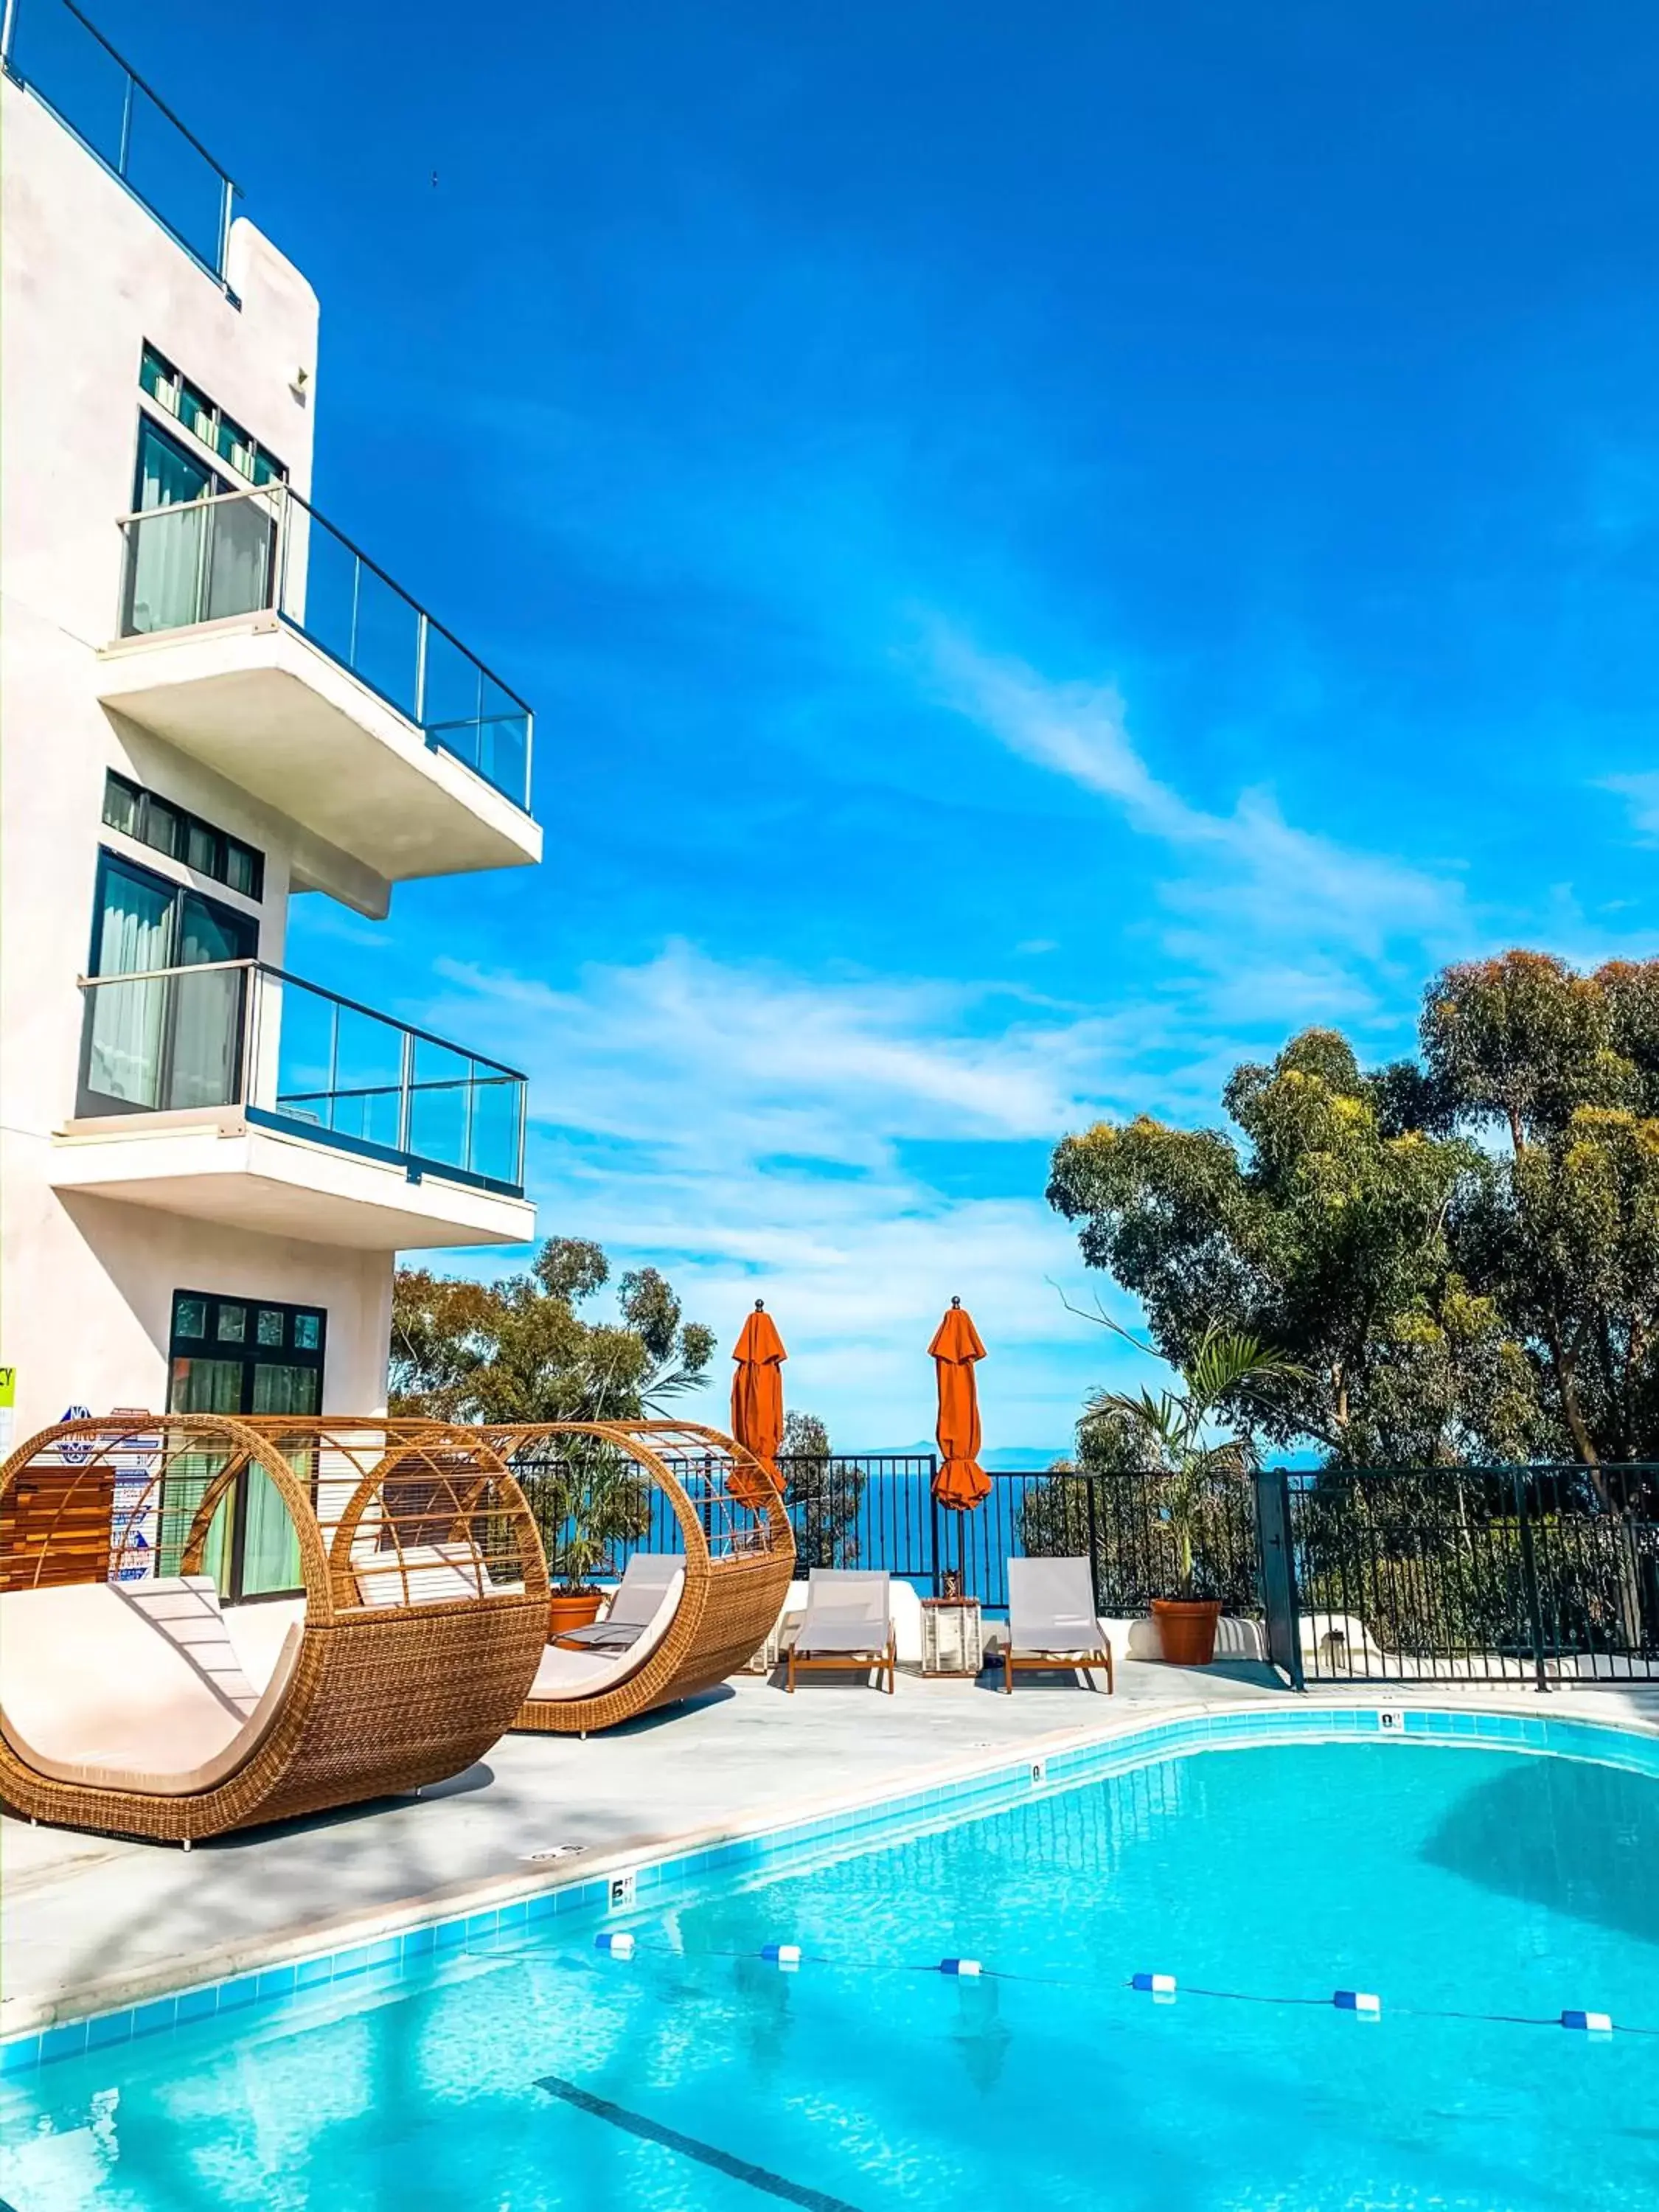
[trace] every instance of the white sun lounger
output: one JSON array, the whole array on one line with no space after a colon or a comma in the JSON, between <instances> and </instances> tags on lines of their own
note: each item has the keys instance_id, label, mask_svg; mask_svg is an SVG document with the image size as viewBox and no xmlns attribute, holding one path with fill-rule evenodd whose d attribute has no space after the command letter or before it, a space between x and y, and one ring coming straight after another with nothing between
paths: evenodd
<instances>
[{"instance_id":1,"label":"white sun lounger","mask_svg":"<svg viewBox=\"0 0 1659 2212\"><path fill-rule=\"evenodd\" d=\"M654 1620L672 1584L683 1583L686 1561L684 1553L636 1553L629 1561L605 1617L587 1626L562 1632L555 1640L564 1649L624 1651L635 1644Z\"/></svg>"},{"instance_id":2,"label":"white sun lounger","mask_svg":"<svg viewBox=\"0 0 1659 2212\"><path fill-rule=\"evenodd\" d=\"M1109 1694L1115 1689L1112 1650L1105 1627L1095 1613L1091 1571L1087 1558L1008 1559L1009 1628L1002 1646L1006 1693L1012 1693L1015 1669L1031 1671L1085 1671L1104 1668Z\"/></svg>"},{"instance_id":3,"label":"white sun lounger","mask_svg":"<svg viewBox=\"0 0 1659 2212\"><path fill-rule=\"evenodd\" d=\"M805 1614L787 1656L787 1689L793 1694L797 1671L823 1670L875 1672L878 1682L884 1670L887 1693L894 1693L897 1649L890 1603L890 1577L885 1571L814 1569L810 1573Z\"/></svg>"},{"instance_id":4,"label":"white sun lounger","mask_svg":"<svg viewBox=\"0 0 1659 2212\"><path fill-rule=\"evenodd\" d=\"M0 1601L0 1640L4 1645L5 1693L0 1728L14 1753L45 1778L87 1788L179 1797L206 1792L238 1771L263 1744L279 1717L302 1639L301 1625L290 1620L264 1689L250 1683L228 1637L213 1581L206 1577L174 1577L124 1585L104 1582L8 1592Z\"/></svg>"}]
</instances>

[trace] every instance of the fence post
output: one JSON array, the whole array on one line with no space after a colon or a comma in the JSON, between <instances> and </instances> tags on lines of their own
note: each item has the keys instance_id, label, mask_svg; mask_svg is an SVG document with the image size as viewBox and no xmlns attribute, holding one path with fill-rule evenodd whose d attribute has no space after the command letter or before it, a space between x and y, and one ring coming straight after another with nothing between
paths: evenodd
<instances>
[{"instance_id":1,"label":"fence post","mask_svg":"<svg viewBox=\"0 0 1659 2212\"><path fill-rule=\"evenodd\" d=\"M930 1545L931 1595L936 1598L942 1595L940 1560L940 1508L935 1489L938 1464L935 1455L929 1453L927 1459L928 1499L930 1513Z\"/></svg>"},{"instance_id":2,"label":"fence post","mask_svg":"<svg viewBox=\"0 0 1659 2212\"><path fill-rule=\"evenodd\" d=\"M1085 1486L1088 1549L1093 1604L1096 1614L1101 1612L1100 1565L1097 1548L1097 1476L1086 1475Z\"/></svg>"},{"instance_id":3,"label":"fence post","mask_svg":"<svg viewBox=\"0 0 1659 2212\"><path fill-rule=\"evenodd\" d=\"M1521 1473L1518 1468L1512 1473L1512 1484L1518 1527L1522 1579L1534 1649L1535 1687L1540 1693L1547 1693L1549 1688L1545 1663L1541 1595L1538 1580L1533 1532Z\"/></svg>"},{"instance_id":4,"label":"fence post","mask_svg":"<svg viewBox=\"0 0 1659 2212\"><path fill-rule=\"evenodd\" d=\"M1254 1487L1259 1565L1269 1660L1288 1675L1292 1690L1305 1691L1300 1640L1299 1612L1291 1536L1288 1475L1283 1468L1258 1471Z\"/></svg>"}]
</instances>

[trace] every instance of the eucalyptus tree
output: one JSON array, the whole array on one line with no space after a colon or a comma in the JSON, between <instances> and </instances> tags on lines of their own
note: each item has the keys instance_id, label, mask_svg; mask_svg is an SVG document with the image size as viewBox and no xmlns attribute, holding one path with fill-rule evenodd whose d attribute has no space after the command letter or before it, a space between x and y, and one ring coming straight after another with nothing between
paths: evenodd
<instances>
[{"instance_id":1,"label":"eucalyptus tree","mask_svg":"<svg viewBox=\"0 0 1659 2212\"><path fill-rule=\"evenodd\" d=\"M1079 1230L1082 1255L1139 1297L1158 1351L1181 1368L1218 1328L1273 1346L1295 1369L1261 1411L1265 1434L1282 1446L1311 1439L1338 1463L1511 1455L1527 1449L1541 1425L1534 1376L1500 1309L1458 1270L1449 1231L1458 1208L1469 1206L1491 1164L1477 1141L1450 1128L1421 1072L1407 1066L1363 1074L1351 1045L1334 1030L1313 1029L1293 1038L1270 1064L1240 1065L1223 1092L1232 1128L1183 1129L1145 1115L1065 1138L1053 1157L1048 1199Z\"/></svg>"}]
</instances>

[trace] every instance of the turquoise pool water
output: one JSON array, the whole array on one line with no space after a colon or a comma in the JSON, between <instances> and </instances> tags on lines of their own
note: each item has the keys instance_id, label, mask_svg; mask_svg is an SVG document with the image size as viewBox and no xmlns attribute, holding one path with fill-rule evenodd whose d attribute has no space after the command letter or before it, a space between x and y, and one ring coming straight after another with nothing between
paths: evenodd
<instances>
[{"instance_id":1,"label":"turquoise pool water","mask_svg":"<svg viewBox=\"0 0 1659 2212\"><path fill-rule=\"evenodd\" d=\"M1338 2212L1344 2207L1443 2212L1650 2211L1659 2201L1659 1778L1581 1759L1364 1740L1216 1752L1165 1760L776 1875L606 1921L635 1934L631 1960L595 1953L592 1922L544 1923L378 1990L371 1980L46 2066L0 2088L0 2196L20 2212L322 2212L322 2208L726 2212L969 2205L1033 2212ZM1570 2006L1607 2012L1621 2026L1611 2039L1446 2012L1552 2019ZM1385 2013L1375 2024L1330 2008L1339 1986L1378 1991ZM1124 1986L1138 1968L1176 1974L1182 1994L1161 2004ZM985 1962L976 1982L929 1971L957 1954ZM780 1939L807 1954L788 1972L757 1955Z\"/></svg>"}]
</instances>

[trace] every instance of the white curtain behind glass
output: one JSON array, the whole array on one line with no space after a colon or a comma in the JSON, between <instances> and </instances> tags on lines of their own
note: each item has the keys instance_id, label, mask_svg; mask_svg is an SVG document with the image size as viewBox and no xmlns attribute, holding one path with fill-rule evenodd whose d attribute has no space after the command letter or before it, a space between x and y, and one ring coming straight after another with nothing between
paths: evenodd
<instances>
[{"instance_id":1,"label":"white curtain behind glass","mask_svg":"<svg viewBox=\"0 0 1659 2212\"><path fill-rule=\"evenodd\" d=\"M128 525L131 562L127 623L129 633L142 634L179 627L201 619L203 534L210 510L197 503L216 485L211 471L189 456L146 420L141 431L137 507L146 519Z\"/></svg>"},{"instance_id":2,"label":"white curtain behind glass","mask_svg":"<svg viewBox=\"0 0 1659 2212\"><path fill-rule=\"evenodd\" d=\"M151 1109L158 1104L167 983L144 972L166 968L169 963L173 901L170 893L111 862L103 870L96 971L101 976L133 975L139 980L102 983L94 989L86 1087L100 1097Z\"/></svg>"},{"instance_id":3,"label":"white curtain behind glass","mask_svg":"<svg viewBox=\"0 0 1659 2212\"><path fill-rule=\"evenodd\" d=\"M175 1109L230 1104L237 1096L237 1079L246 971L239 968L215 967L199 975L179 974L170 987L175 994L173 1047L167 1103ZM201 963L239 960L252 954L256 935L253 925L188 893L182 898L179 963L182 969Z\"/></svg>"}]
</instances>

